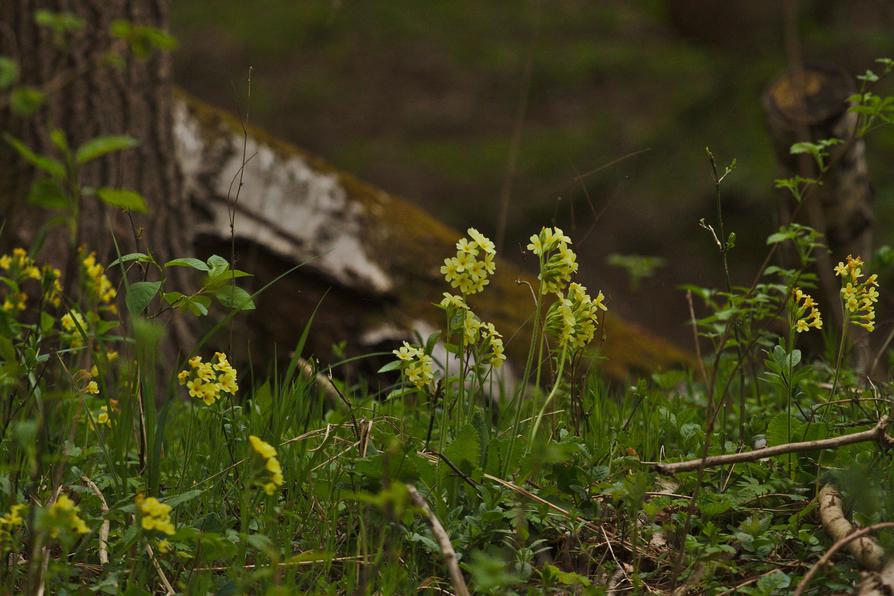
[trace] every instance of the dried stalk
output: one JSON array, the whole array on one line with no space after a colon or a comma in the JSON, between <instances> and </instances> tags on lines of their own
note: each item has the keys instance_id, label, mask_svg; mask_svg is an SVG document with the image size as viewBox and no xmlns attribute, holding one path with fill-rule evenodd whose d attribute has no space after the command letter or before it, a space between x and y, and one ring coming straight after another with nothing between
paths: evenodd
<instances>
[{"instance_id":1,"label":"dried stalk","mask_svg":"<svg viewBox=\"0 0 894 596\"><path fill-rule=\"evenodd\" d=\"M101 565L107 565L109 561L108 554L108 539L110 528L110 521L107 517L109 510L108 505L102 493L96 484L88 476L82 476L82 479L87 486L100 501L102 514L104 518L99 532L99 560Z\"/></svg>"},{"instance_id":2,"label":"dried stalk","mask_svg":"<svg viewBox=\"0 0 894 596\"><path fill-rule=\"evenodd\" d=\"M712 467L754 461L784 454L835 448L851 444L868 441L878 441L887 446L894 446L894 438L884 433L890 419L886 416L882 416L873 428L863 431L822 440L806 441L784 444L751 451L713 456L673 463L656 463L652 464L657 471L664 474L672 474Z\"/></svg>"},{"instance_id":3,"label":"dried stalk","mask_svg":"<svg viewBox=\"0 0 894 596\"><path fill-rule=\"evenodd\" d=\"M423 511L430 529L435 537L438 543L449 571L451 581L457 596L469 596L469 591L459 567L457 557L447 533L427 503L414 486L407 484L407 489L413 503Z\"/></svg>"}]
</instances>

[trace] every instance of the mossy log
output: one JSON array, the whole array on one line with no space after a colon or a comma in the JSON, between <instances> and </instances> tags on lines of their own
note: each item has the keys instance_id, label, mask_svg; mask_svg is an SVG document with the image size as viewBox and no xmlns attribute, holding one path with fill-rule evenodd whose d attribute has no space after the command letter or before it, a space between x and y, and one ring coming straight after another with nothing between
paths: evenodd
<instances>
[{"instance_id":1,"label":"mossy log","mask_svg":"<svg viewBox=\"0 0 894 596\"><path fill-rule=\"evenodd\" d=\"M306 263L301 269L274 285L259 298L257 310L246 318L233 349L239 350L247 344L255 357L274 344L284 358L318 303L322 302L313 325L310 351L325 359L332 345L345 339L352 354L392 347L396 341L411 338L413 329L425 333L441 326L442 312L432 306L448 288L438 270L445 257L455 252L454 244L462 234L443 224L422 209L340 171L301 150L262 131L248 128L243 184L236 198L243 158L243 126L233 115L179 93L174 106L174 133L183 185L194 211L198 250L229 255L231 239L230 210L235 210L234 235L240 267L255 274L257 287L296 264ZM484 293L470 300L475 311L505 334L510 361L524 359L532 309L531 289L522 282L534 280L517 266L500 259L495 277ZM608 377L621 381L634 372L655 371L688 362L686 354L639 327L609 314L605 319L602 368Z\"/></svg>"}]
</instances>

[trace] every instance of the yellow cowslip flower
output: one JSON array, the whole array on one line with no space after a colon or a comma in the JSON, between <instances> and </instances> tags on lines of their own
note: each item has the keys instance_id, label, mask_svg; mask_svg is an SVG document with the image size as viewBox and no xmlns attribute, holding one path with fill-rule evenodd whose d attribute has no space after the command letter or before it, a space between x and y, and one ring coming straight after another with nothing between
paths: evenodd
<instances>
[{"instance_id":1,"label":"yellow cowslip flower","mask_svg":"<svg viewBox=\"0 0 894 596\"><path fill-rule=\"evenodd\" d=\"M492 368L499 368L506 359L502 337L493 324L489 322L487 323L482 323L480 328L481 342L481 354L484 360L490 364Z\"/></svg>"},{"instance_id":2,"label":"yellow cowslip flower","mask_svg":"<svg viewBox=\"0 0 894 596\"><path fill-rule=\"evenodd\" d=\"M17 529L24 525L24 519L21 513L28 508L25 504L13 504L8 512L0 516L0 554L4 554L8 552L13 544L13 535Z\"/></svg>"},{"instance_id":3,"label":"yellow cowslip flower","mask_svg":"<svg viewBox=\"0 0 894 596\"><path fill-rule=\"evenodd\" d=\"M159 553L164 554L168 553L172 549L170 542L166 539L162 539L155 544Z\"/></svg>"},{"instance_id":4,"label":"yellow cowslip flower","mask_svg":"<svg viewBox=\"0 0 894 596\"><path fill-rule=\"evenodd\" d=\"M162 503L154 497L145 498L142 494L138 494L136 498L136 504L140 514L140 524L143 529L147 531L157 531L168 535L172 535L176 532L174 524L171 522L170 517L171 506Z\"/></svg>"},{"instance_id":5,"label":"yellow cowslip flower","mask_svg":"<svg viewBox=\"0 0 894 596\"><path fill-rule=\"evenodd\" d=\"M237 377L237 372L230 364L225 353L215 352L216 362L203 362L202 356L193 356L188 362L190 369L180 371L177 376L179 384L188 388L189 396L200 399L207 405L212 405L221 397L221 393L235 394L238 390Z\"/></svg>"},{"instance_id":6,"label":"yellow cowslip flower","mask_svg":"<svg viewBox=\"0 0 894 596\"><path fill-rule=\"evenodd\" d=\"M472 311L468 310L465 313L463 324L463 340L466 346L471 346L477 343L479 338L479 333L482 323Z\"/></svg>"},{"instance_id":7,"label":"yellow cowslip flower","mask_svg":"<svg viewBox=\"0 0 894 596\"><path fill-rule=\"evenodd\" d=\"M99 303L108 304L112 302L117 296L117 292L105 274L105 269L101 264L97 262L95 252L91 252L82 259L83 270L85 274L87 288L95 297Z\"/></svg>"},{"instance_id":8,"label":"yellow cowslip flower","mask_svg":"<svg viewBox=\"0 0 894 596\"><path fill-rule=\"evenodd\" d=\"M466 231L470 238L462 237L456 244L457 251L456 256L445 259L444 264L440 269L441 274L445 276L445 280L454 288L458 288L463 296L479 293L489 284L489 276L495 272L495 248L493 243L474 228L470 228Z\"/></svg>"},{"instance_id":9,"label":"yellow cowslip flower","mask_svg":"<svg viewBox=\"0 0 894 596\"><path fill-rule=\"evenodd\" d=\"M468 310L469 307L462 296L443 292L443 298L438 306L445 310Z\"/></svg>"},{"instance_id":10,"label":"yellow cowslip flower","mask_svg":"<svg viewBox=\"0 0 894 596\"><path fill-rule=\"evenodd\" d=\"M104 405L100 409L100 413L98 414L96 419L98 424L108 426L106 427L112 428L111 420L108 414L108 407Z\"/></svg>"},{"instance_id":11,"label":"yellow cowslip flower","mask_svg":"<svg viewBox=\"0 0 894 596\"><path fill-rule=\"evenodd\" d=\"M408 381L419 389L423 389L431 385L434 380L433 361L431 357L425 353L423 349L415 346L411 346L408 342L404 341L402 347L392 352L402 361L401 370Z\"/></svg>"},{"instance_id":12,"label":"yellow cowslip flower","mask_svg":"<svg viewBox=\"0 0 894 596\"><path fill-rule=\"evenodd\" d=\"M84 344L84 339L81 334L82 330L86 334L88 331L88 326L84 316L75 309L71 309L61 317L60 322L64 332L63 337L72 348L82 347Z\"/></svg>"},{"instance_id":13,"label":"yellow cowslip flower","mask_svg":"<svg viewBox=\"0 0 894 596\"><path fill-rule=\"evenodd\" d=\"M552 304L546 315L546 329L556 337L561 345L571 353L576 352L586 347L594 339L599 321L599 311L606 311L603 292L599 292L596 299L591 298L587 293L587 288L577 283L570 283L566 293L558 296L558 300Z\"/></svg>"},{"instance_id":14,"label":"yellow cowslip flower","mask_svg":"<svg viewBox=\"0 0 894 596\"><path fill-rule=\"evenodd\" d=\"M84 392L90 394L95 395L99 395L99 387L96 381L90 380L84 390Z\"/></svg>"},{"instance_id":15,"label":"yellow cowslip flower","mask_svg":"<svg viewBox=\"0 0 894 596\"><path fill-rule=\"evenodd\" d=\"M812 328L818 329L822 329L822 320L820 310L812 297L799 288L792 289L793 301L793 310L795 322L795 332L802 333L808 331Z\"/></svg>"},{"instance_id":16,"label":"yellow cowslip flower","mask_svg":"<svg viewBox=\"0 0 894 596\"><path fill-rule=\"evenodd\" d=\"M541 265L538 278L541 282L541 290L542 294L562 292L574 273L579 269L575 253L570 249L571 239L558 228L543 227L539 234L531 236L527 248L540 258Z\"/></svg>"},{"instance_id":17,"label":"yellow cowslip flower","mask_svg":"<svg viewBox=\"0 0 894 596\"><path fill-rule=\"evenodd\" d=\"M73 531L79 534L84 534L90 532L85 523L79 516L79 508L66 494L61 494L57 499L47 510L50 521L50 536L55 539L59 537L60 530L68 530Z\"/></svg>"},{"instance_id":18,"label":"yellow cowslip flower","mask_svg":"<svg viewBox=\"0 0 894 596\"><path fill-rule=\"evenodd\" d=\"M281 466L277 458L277 454L276 450L273 446L254 435L249 435L249 441L253 450L260 458L264 463L264 471L269 476L266 481L260 483L266 494L273 496L277 488L282 486L284 481Z\"/></svg>"},{"instance_id":19,"label":"yellow cowslip flower","mask_svg":"<svg viewBox=\"0 0 894 596\"><path fill-rule=\"evenodd\" d=\"M23 292L13 292L6 296L3 303L0 307L4 311L14 313L24 311L27 306L27 295Z\"/></svg>"},{"instance_id":20,"label":"yellow cowslip flower","mask_svg":"<svg viewBox=\"0 0 894 596\"><path fill-rule=\"evenodd\" d=\"M845 314L849 322L870 332L875 330L875 305L879 299L877 274L870 275L863 281L863 263L862 259L848 255L846 262L839 262L834 269L836 275L841 277L841 288L840 293Z\"/></svg>"}]
</instances>

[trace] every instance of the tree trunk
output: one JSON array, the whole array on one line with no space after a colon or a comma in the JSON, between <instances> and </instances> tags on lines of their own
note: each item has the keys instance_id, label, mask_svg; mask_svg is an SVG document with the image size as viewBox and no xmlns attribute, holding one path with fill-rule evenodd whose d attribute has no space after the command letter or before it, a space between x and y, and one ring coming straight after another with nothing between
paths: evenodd
<instances>
[{"instance_id":1,"label":"tree trunk","mask_svg":"<svg viewBox=\"0 0 894 596\"><path fill-rule=\"evenodd\" d=\"M144 60L129 52L122 41L111 36L110 27L117 20L164 29L167 21L166 0L5 0L0 3L0 52L19 62L21 83L46 91L46 102L36 114L27 118L15 115L8 107L0 110L0 129L19 138L39 152L53 153L49 134L54 128L64 131L72 148L96 136L127 134L139 140L139 146L89 163L81 171L81 186L111 186L136 190L148 200L150 215L130 220L120 209L109 207L91 197L83 198L77 238L107 262L114 251L110 229L114 231L122 252L150 248L160 259L187 255L191 248L191 227L184 224L187 210L174 151L172 128L171 59L167 52L154 51ZM26 205L24 200L35 173L4 143L0 143L0 161L9 165L0 176L0 210L7 223L0 244L31 244L48 215ZM39 10L73 14L84 20L84 28L60 38L35 22L35 13ZM61 265L72 258L70 244L59 229L48 237L43 256ZM175 320L175 337L189 335L182 320ZM120 66L113 66L107 56L112 50L124 59Z\"/></svg>"}]
</instances>

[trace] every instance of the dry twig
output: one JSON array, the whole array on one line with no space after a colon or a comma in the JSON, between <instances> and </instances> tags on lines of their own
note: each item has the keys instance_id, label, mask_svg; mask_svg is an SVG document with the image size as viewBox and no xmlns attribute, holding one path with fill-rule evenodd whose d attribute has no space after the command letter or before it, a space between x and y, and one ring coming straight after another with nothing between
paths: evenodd
<instances>
[{"instance_id":1,"label":"dry twig","mask_svg":"<svg viewBox=\"0 0 894 596\"><path fill-rule=\"evenodd\" d=\"M99 551L98 553L100 564L104 566L109 563L108 552L108 539L110 528L110 522L107 516L109 512L109 507L101 491L95 483L85 475L81 478L87 486L100 501L103 517L103 521L99 531Z\"/></svg>"},{"instance_id":2,"label":"dry twig","mask_svg":"<svg viewBox=\"0 0 894 596\"><path fill-rule=\"evenodd\" d=\"M469 591L459 567L456 555L447 533L427 503L414 486L406 485L412 502L423 511L427 522L438 543L449 571L451 581L457 596L469 596Z\"/></svg>"},{"instance_id":3,"label":"dry twig","mask_svg":"<svg viewBox=\"0 0 894 596\"><path fill-rule=\"evenodd\" d=\"M652 464L659 473L670 474L696 470L709 467L727 465L758 460L784 454L835 448L860 442L871 441L878 441L887 446L894 446L894 438L884 433L890 419L886 416L882 416L873 428L863 431L822 440L806 441L784 444L751 451L713 456L673 463L656 463Z\"/></svg>"},{"instance_id":4,"label":"dry twig","mask_svg":"<svg viewBox=\"0 0 894 596\"><path fill-rule=\"evenodd\" d=\"M823 486L818 493L817 500L819 505L818 514L825 530L834 541L839 541L852 534L855 529L845 515L841 496L834 484L828 483ZM864 569L875 570L881 569L884 563L884 550L870 535L859 539L854 539L847 543L847 549Z\"/></svg>"}]
</instances>

